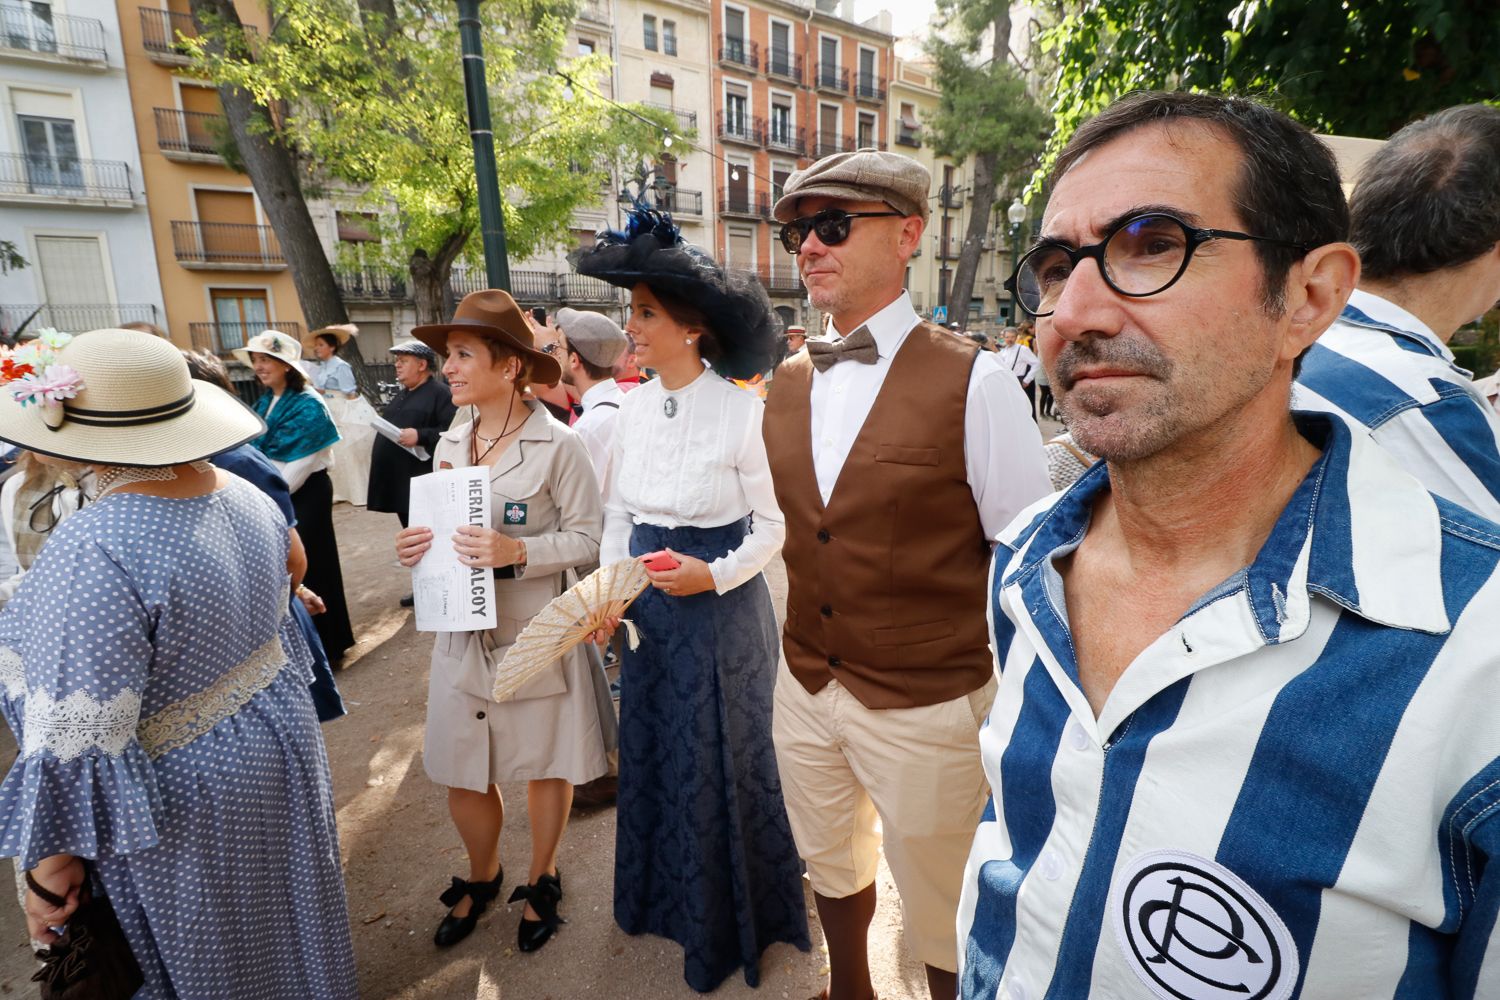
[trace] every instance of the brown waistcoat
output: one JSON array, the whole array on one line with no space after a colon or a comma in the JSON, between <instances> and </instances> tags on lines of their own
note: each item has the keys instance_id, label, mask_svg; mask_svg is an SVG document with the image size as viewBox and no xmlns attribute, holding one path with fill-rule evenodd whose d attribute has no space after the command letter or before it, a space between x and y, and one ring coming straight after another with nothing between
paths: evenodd
<instances>
[{"instance_id":1,"label":"brown waistcoat","mask_svg":"<svg viewBox=\"0 0 1500 1000\"><path fill-rule=\"evenodd\" d=\"M786 361L778 370L767 398L763 428L776 494L787 524L784 553L789 585L783 648L792 674L811 693L836 678L868 708L883 709L930 705L963 696L983 686L993 674L986 624L986 588L990 552L967 478L964 450L964 419L969 379L978 346L924 322L907 335L852 446L826 508L818 491L812 450L810 397L813 369L806 353Z\"/></svg>"}]
</instances>

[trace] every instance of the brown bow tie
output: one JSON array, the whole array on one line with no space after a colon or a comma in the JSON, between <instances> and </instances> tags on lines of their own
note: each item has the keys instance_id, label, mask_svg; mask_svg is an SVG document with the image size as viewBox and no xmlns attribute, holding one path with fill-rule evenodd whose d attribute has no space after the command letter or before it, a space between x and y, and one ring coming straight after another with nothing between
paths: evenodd
<instances>
[{"instance_id":1,"label":"brown bow tie","mask_svg":"<svg viewBox=\"0 0 1500 1000\"><path fill-rule=\"evenodd\" d=\"M853 360L863 364L875 364L879 357L878 346L867 327L862 326L838 342L808 341L807 346L811 362L819 372L825 372L833 365L843 360Z\"/></svg>"}]
</instances>

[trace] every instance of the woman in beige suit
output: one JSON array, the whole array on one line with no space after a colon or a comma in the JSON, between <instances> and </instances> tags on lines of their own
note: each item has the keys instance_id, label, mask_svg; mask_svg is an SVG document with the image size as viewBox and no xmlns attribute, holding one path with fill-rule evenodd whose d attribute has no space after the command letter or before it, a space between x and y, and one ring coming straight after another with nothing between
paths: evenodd
<instances>
[{"instance_id":1,"label":"woman in beige suit","mask_svg":"<svg viewBox=\"0 0 1500 1000\"><path fill-rule=\"evenodd\" d=\"M501 887L499 840L504 814L498 783L527 780L533 851L528 884L517 887L510 899L527 901L517 938L522 952L539 949L556 930L562 889L556 861L575 786L603 775L616 733L607 688L581 647L568 653L503 703L490 700L495 665L531 617L567 587L573 570L597 562L602 520L600 493L585 446L575 433L552 418L524 387L560 379L558 362L533 347L531 332L508 293L490 290L465 296L451 324L415 328L414 335L448 358L443 368L457 405L470 408L471 420L440 436L434 455L435 468L488 466L493 496L493 527L464 526L450 539L434 540L430 529L413 525L397 534L397 551L403 565L413 566L433 544L450 544L464 562L495 570L498 627L487 632L442 633L434 643L423 759L429 777L449 788L449 810L470 857L469 879L455 878L440 900L452 908L436 930L435 943L445 947L465 938Z\"/></svg>"}]
</instances>

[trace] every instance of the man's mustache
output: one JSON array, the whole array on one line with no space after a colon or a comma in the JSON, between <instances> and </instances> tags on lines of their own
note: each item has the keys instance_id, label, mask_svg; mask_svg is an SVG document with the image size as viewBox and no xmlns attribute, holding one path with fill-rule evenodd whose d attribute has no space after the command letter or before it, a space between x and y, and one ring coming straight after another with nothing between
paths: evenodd
<instances>
[{"instance_id":1,"label":"man's mustache","mask_svg":"<svg viewBox=\"0 0 1500 1000\"><path fill-rule=\"evenodd\" d=\"M1054 382L1066 392L1076 384L1079 371L1104 368L1166 380L1172 372L1173 363L1149 341L1117 337L1092 337L1067 343L1055 360Z\"/></svg>"}]
</instances>

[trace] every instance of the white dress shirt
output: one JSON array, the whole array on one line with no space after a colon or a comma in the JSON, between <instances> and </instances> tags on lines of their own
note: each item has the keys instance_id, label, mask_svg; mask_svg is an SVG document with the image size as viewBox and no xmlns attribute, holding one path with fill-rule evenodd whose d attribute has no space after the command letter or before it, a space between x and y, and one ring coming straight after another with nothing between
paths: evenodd
<instances>
[{"instance_id":1,"label":"white dress shirt","mask_svg":"<svg viewBox=\"0 0 1500 1000\"><path fill-rule=\"evenodd\" d=\"M1036 371L1040 368L1039 359L1030 349L1019 343L1002 346L996 353L999 365L1016 377L1028 384L1032 382Z\"/></svg>"},{"instance_id":2,"label":"white dress shirt","mask_svg":"<svg viewBox=\"0 0 1500 1000\"><path fill-rule=\"evenodd\" d=\"M619 385L611 378L593 386L582 395L579 402L584 411L573 424L573 429L579 434L587 448L601 491L607 482L617 419L624 394Z\"/></svg>"},{"instance_id":3,"label":"white dress shirt","mask_svg":"<svg viewBox=\"0 0 1500 1000\"><path fill-rule=\"evenodd\" d=\"M780 549L785 536L785 522L775 497L762 434L763 404L756 394L736 387L708 370L683 389L668 391L657 378L624 395L618 415L606 494L604 536L601 545L601 564L630 558L629 539L634 523L642 522L667 527L719 527L753 514L751 529L737 548L709 564L716 590L720 595L754 578ZM675 415L667 417L664 406L668 397L675 399Z\"/></svg>"},{"instance_id":4,"label":"white dress shirt","mask_svg":"<svg viewBox=\"0 0 1500 1000\"><path fill-rule=\"evenodd\" d=\"M986 537L993 540L1017 513L1051 490L1039 428L1030 417L1030 405L1013 377L997 364L994 355L980 351L971 370L966 401L964 432L966 471ZM866 420L898 350L919 321L906 291L864 323L877 343L880 358L872 365L845 360L813 375L811 393L811 429L816 479L824 505L828 503L852 446ZM843 336L829 323L829 332L836 341Z\"/></svg>"}]
</instances>

